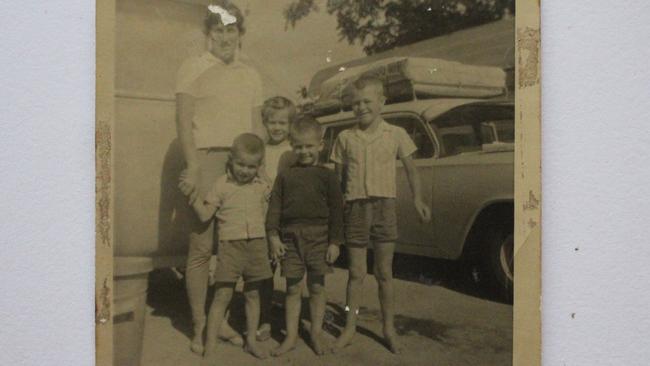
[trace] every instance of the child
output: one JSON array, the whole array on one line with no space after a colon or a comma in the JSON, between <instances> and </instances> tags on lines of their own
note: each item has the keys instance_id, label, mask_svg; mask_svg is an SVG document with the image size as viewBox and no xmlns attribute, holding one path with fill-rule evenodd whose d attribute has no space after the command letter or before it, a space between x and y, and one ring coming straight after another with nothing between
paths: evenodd
<instances>
[{"instance_id":1,"label":"child","mask_svg":"<svg viewBox=\"0 0 650 366\"><path fill-rule=\"evenodd\" d=\"M280 96L276 96L266 100L262 107L262 120L268 137L266 146L265 157L265 169L272 183L276 177L278 172L288 167L294 162L293 157L291 145L289 139L289 130L291 121L295 118L296 112L295 105L287 98Z\"/></svg>"},{"instance_id":2,"label":"child","mask_svg":"<svg viewBox=\"0 0 650 366\"><path fill-rule=\"evenodd\" d=\"M338 174L345 177L345 233L349 256L349 275L347 288L346 325L334 347L335 351L348 345L356 331L356 324L361 298L362 283L367 271L366 266L367 247L372 239L374 246L374 274L379 286L379 298L383 319L383 334L388 348L394 353L399 353L394 325L394 297L392 281L392 262L397 234L395 200L396 194L396 158L399 157L405 169L413 195L414 205L422 220L428 221L430 216L429 208L421 200L419 175L410 157L417 149L404 129L386 123L380 115L385 100L382 81L372 77L362 77L351 85L351 99L353 111L358 120L356 126L340 133L335 142L331 156Z\"/></svg>"},{"instance_id":3,"label":"child","mask_svg":"<svg viewBox=\"0 0 650 366\"><path fill-rule=\"evenodd\" d=\"M276 96L266 100L262 107L262 120L268 136L265 153L265 172L271 183L275 180L277 173L292 164L293 156L290 143L288 139L290 123L294 118L296 113L296 109L293 103L287 98L280 96ZM260 294L261 307L260 320L260 326L257 332L257 341L267 341L271 336L270 316L272 304L273 286L273 277L261 283ZM273 266L273 273L275 273L275 267Z\"/></svg>"},{"instance_id":4,"label":"child","mask_svg":"<svg viewBox=\"0 0 650 366\"><path fill-rule=\"evenodd\" d=\"M287 335L282 344L271 353L276 357L294 348L297 340L301 301L301 283L303 276L307 271L307 282L310 295L311 339L313 350L318 355L323 355L325 348L321 339L326 300L324 284L324 275L332 272L331 264L337 259L343 238L342 204L343 200L339 182L334 172L318 165L319 155L323 147L321 125L312 117L303 117L293 123L291 129L291 144L298 162L279 174L274 185L268 210L266 226L273 258L281 258L282 275L286 278L287 286L285 305Z\"/></svg>"},{"instance_id":5,"label":"child","mask_svg":"<svg viewBox=\"0 0 650 366\"><path fill-rule=\"evenodd\" d=\"M264 358L268 355L257 342L255 335L258 325L260 309L259 296L259 284L272 276L268 260L268 245L265 238L265 228L264 223L270 188L266 182L258 177L258 172L264 156L264 143L258 136L245 132L234 139L227 166L227 174L218 178L204 199L195 201L193 206L203 223L216 217L218 221L219 249L215 273L216 291L208 316L205 358L210 361L216 352L217 332L223 322L225 313L232 297L235 285L240 276L244 278L245 307L247 330L245 350L258 358Z\"/></svg>"}]
</instances>

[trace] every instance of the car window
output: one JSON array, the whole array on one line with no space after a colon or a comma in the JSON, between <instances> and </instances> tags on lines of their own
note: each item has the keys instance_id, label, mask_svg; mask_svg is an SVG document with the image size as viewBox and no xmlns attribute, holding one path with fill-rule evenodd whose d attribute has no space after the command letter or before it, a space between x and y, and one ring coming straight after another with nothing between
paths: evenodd
<instances>
[{"instance_id":1,"label":"car window","mask_svg":"<svg viewBox=\"0 0 650 366\"><path fill-rule=\"evenodd\" d=\"M482 141L481 136L483 135L478 133L473 125L462 125L460 126L443 127L439 129L439 136L445 149L447 155L455 155L468 152L477 151L481 150Z\"/></svg>"},{"instance_id":2,"label":"car window","mask_svg":"<svg viewBox=\"0 0 650 366\"><path fill-rule=\"evenodd\" d=\"M482 150L484 144L489 144L497 142L514 142L514 110L512 106L504 105L471 105L457 108L450 111L431 121L431 126L441 145L441 156L449 156Z\"/></svg>"},{"instance_id":3,"label":"car window","mask_svg":"<svg viewBox=\"0 0 650 366\"><path fill-rule=\"evenodd\" d=\"M330 157L332 148L335 140L339 133L344 130L350 128L353 124L352 120L348 123L332 126L327 126L324 135L324 147L320 155L320 162L324 164L330 162Z\"/></svg>"},{"instance_id":4,"label":"car window","mask_svg":"<svg viewBox=\"0 0 650 366\"><path fill-rule=\"evenodd\" d=\"M489 122L494 125L496 131L497 137L497 141L501 142L505 142L514 143L515 141L515 136L514 121L511 119L507 119L503 120L497 120Z\"/></svg>"},{"instance_id":5,"label":"car window","mask_svg":"<svg viewBox=\"0 0 650 366\"><path fill-rule=\"evenodd\" d=\"M384 116L384 119L389 123L403 128L411 138L418 150L412 155L413 159L423 159L430 158L434 156L435 149L431 138L427 133L421 121L415 116L404 115L400 116Z\"/></svg>"}]
</instances>

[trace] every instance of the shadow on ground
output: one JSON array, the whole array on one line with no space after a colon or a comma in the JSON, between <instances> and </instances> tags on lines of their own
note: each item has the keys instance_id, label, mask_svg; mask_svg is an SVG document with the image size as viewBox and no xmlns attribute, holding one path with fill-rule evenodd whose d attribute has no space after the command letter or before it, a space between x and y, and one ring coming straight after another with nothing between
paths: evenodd
<instances>
[{"instance_id":1,"label":"shadow on ground","mask_svg":"<svg viewBox=\"0 0 650 366\"><path fill-rule=\"evenodd\" d=\"M474 262L462 261L454 261L395 253L393 263L393 272L394 278L406 281L415 282L430 286L440 286L459 293L478 298L506 304L512 304L512 299L501 289L496 288L489 280L489 276L482 272L482 268ZM336 266L343 269L347 269L347 258L343 249L341 255L337 261ZM368 250L368 273L372 273L373 261L372 251Z\"/></svg>"},{"instance_id":2,"label":"shadow on ground","mask_svg":"<svg viewBox=\"0 0 650 366\"><path fill-rule=\"evenodd\" d=\"M152 308L152 316L169 318L173 327L180 332L189 338L193 336L191 312L186 292L185 283L184 279L180 278L170 269L158 269L150 273L149 278L149 286L147 298L147 305ZM244 298L242 292L235 292L231 303L229 321L230 325L242 335L245 330ZM278 293L274 294L274 305L272 309L271 319L277 319L280 314L281 310L275 302L275 299L282 295ZM215 291L214 286L209 286L206 303L206 313L207 315ZM273 324L273 329L277 328L276 324Z\"/></svg>"},{"instance_id":3,"label":"shadow on ground","mask_svg":"<svg viewBox=\"0 0 650 366\"><path fill-rule=\"evenodd\" d=\"M192 324L189 305L186 294L184 280L177 277L175 273L168 269L154 270L150 275L147 304L152 310L152 316L169 318L173 327L186 336L189 340L192 336ZM447 325L428 319L415 318L397 314L395 320L395 325L399 335L410 335L417 334L431 339L435 341L442 341L449 329ZM270 316L272 329L272 338L279 343L283 341L285 336L284 311L283 306L284 292L275 290L273 294L273 299ZM338 337L345 324L346 313L342 304L328 301L324 322L324 330L333 337ZM358 333L376 342L385 346L382 336L364 326L363 323L381 322L381 313L377 310L371 310L361 307L359 316ZM231 304L229 322L232 327L242 335L245 331L244 295L236 291ZM300 336L307 344L311 344L308 331L309 315L309 297L302 297ZM207 304L211 303L215 291L212 286L209 290Z\"/></svg>"},{"instance_id":4,"label":"shadow on ground","mask_svg":"<svg viewBox=\"0 0 650 366\"><path fill-rule=\"evenodd\" d=\"M179 278L171 269L158 269L149 274L149 286L147 298L147 304L152 310L151 316L169 318L173 327L190 339L193 335L191 313L186 293L184 280ZM269 316L272 330L272 338L278 342L282 342L285 336L284 311L284 292L275 290L272 299L272 304ZM240 334L246 333L244 297L242 292L236 291L233 296L230 307L229 324ZM344 315L334 315L334 311L343 314L343 310L339 305L329 302L327 306L326 324L326 331L336 337L340 334L340 329L344 324ZM310 344L308 329L304 323L309 321L309 298L303 296L301 310L301 326L299 330L300 336L306 343ZM214 294L214 285L208 289L208 295L206 303L206 315Z\"/></svg>"}]
</instances>

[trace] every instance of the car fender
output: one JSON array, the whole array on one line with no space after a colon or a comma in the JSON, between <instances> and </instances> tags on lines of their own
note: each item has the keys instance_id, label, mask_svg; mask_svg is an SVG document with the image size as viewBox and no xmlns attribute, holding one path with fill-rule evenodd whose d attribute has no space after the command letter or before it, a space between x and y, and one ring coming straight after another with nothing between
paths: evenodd
<instances>
[{"instance_id":1,"label":"car fender","mask_svg":"<svg viewBox=\"0 0 650 366\"><path fill-rule=\"evenodd\" d=\"M474 228L480 215L487 210L497 205L504 204L514 205L514 196L502 196L500 197L495 197L491 199L484 202L474 213L466 224L464 230L462 248L458 256L460 257L467 252L467 247L468 243L471 239L470 237L472 229Z\"/></svg>"}]
</instances>

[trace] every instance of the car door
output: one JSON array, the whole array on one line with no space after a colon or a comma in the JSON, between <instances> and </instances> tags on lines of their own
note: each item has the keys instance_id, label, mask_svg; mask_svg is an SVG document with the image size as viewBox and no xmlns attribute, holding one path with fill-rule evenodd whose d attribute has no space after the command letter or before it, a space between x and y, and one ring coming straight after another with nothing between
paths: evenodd
<instances>
[{"instance_id":1,"label":"car door","mask_svg":"<svg viewBox=\"0 0 650 366\"><path fill-rule=\"evenodd\" d=\"M397 161L397 211L399 238L397 251L401 253L430 256L437 251L435 247L436 243L432 222L426 223L422 222L414 207L413 196L406 173L402 163ZM417 147L417 151L412 156L415 165L419 173L421 182L422 200L431 208L433 193L433 163L437 154L437 146L430 131L426 127L420 116L414 113L390 113L382 116L389 123L404 128Z\"/></svg>"},{"instance_id":2,"label":"car door","mask_svg":"<svg viewBox=\"0 0 650 366\"><path fill-rule=\"evenodd\" d=\"M514 166L514 155L511 149L498 145L510 145L514 138L514 109L512 105L476 103L457 107L429 121L429 125L439 144L439 157L433 164L434 174L432 179L434 216L442 219L435 221L436 238L440 245L436 257L456 259L463 253L466 237L480 211L494 202L512 201L514 186L513 172Z\"/></svg>"}]
</instances>

